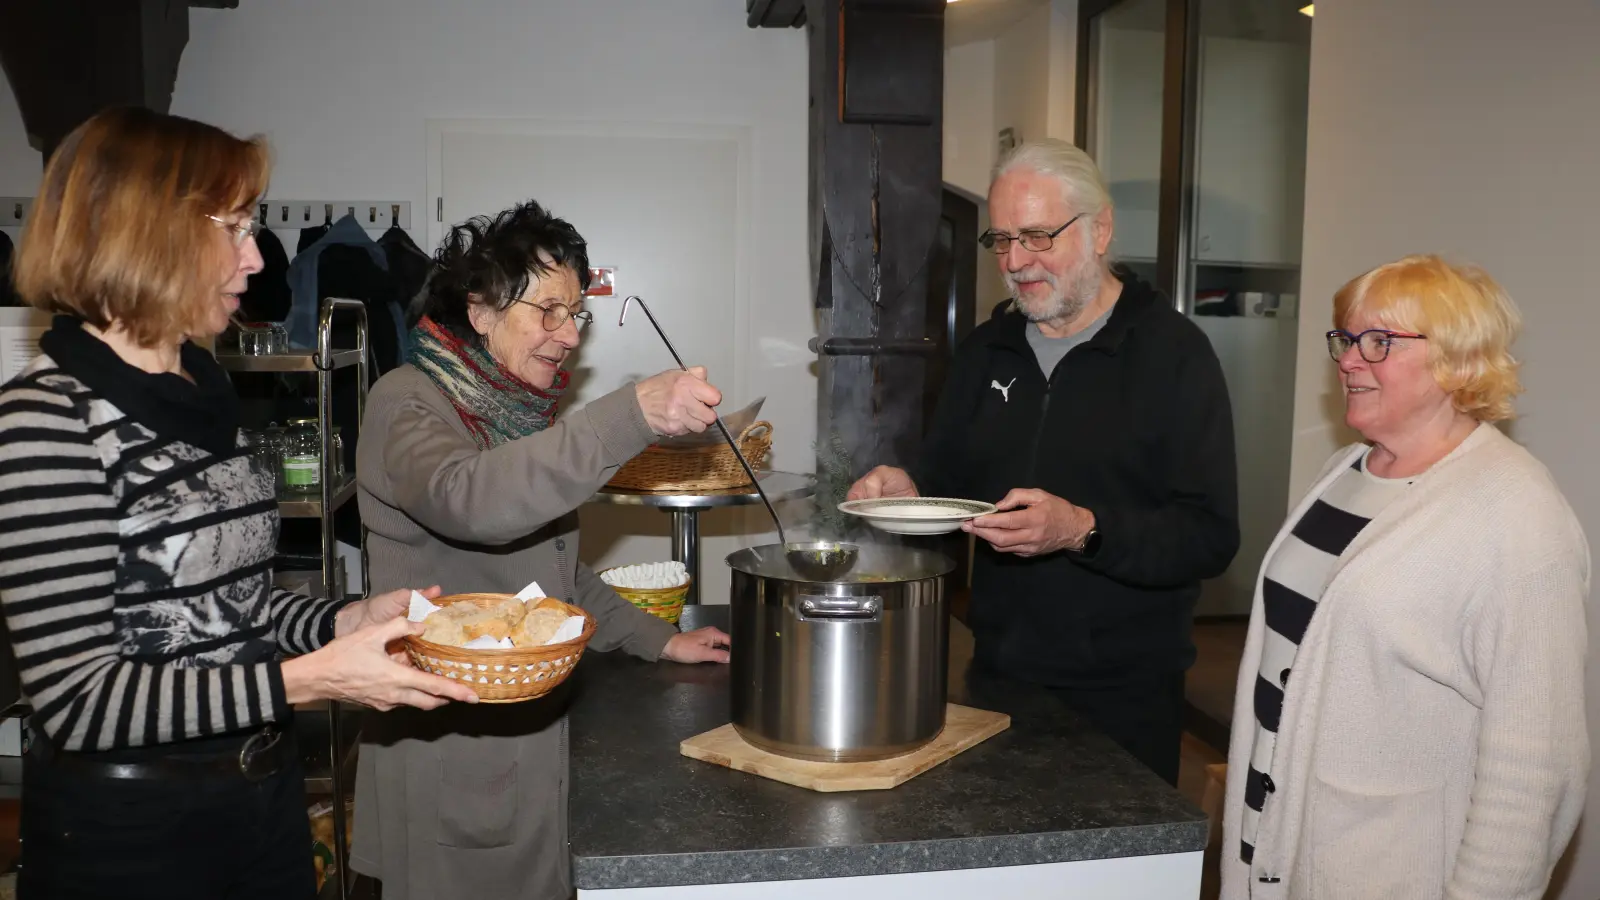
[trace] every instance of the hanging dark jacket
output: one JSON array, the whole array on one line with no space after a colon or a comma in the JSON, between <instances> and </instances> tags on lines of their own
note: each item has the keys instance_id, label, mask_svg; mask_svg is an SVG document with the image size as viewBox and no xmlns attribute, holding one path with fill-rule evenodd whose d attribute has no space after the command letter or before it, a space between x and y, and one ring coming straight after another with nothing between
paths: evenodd
<instances>
[{"instance_id":1,"label":"hanging dark jacket","mask_svg":"<svg viewBox=\"0 0 1600 900\"><path fill-rule=\"evenodd\" d=\"M399 288L387 271L387 258L383 250L368 236L354 215L346 215L334 223L323 236L301 250L289 265L288 280L292 294L292 306L286 322L290 346L307 350L315 345L322 301L329 297L359 299L366 305L375 379L400 364ZM336 319L335 334L346 335L344 320ZM350 346L349 341L340 341L339 346Z\"/></svg>"},{"instance_id":2,"label":"hanging dark jacket","mask_svg":"<svg viewBox=\"0 0 1600 900\"><path fill-rule=\"evenodd\" d=\"M240 314L243 321L281 323L289 316L291 295L287 279L289 259L282 243L270 228L262 228L256 239L263 263L263 269L249 277L247 290L240 295Z\"/></svg>"},{"instance_id":3,"label":"hanging dark jacket","mask_svg":"<svg viewBox=\"0 0 1600 900\"><path fill-rule=\"evenodd\" d=\"M0 307L26 306L15 290L12 277L13 244L9 236L4 232L0 232Z\"/></svg>"},{"instance_id":4,"label":"hanging dark jacket","mask_svg":"<svg viewBox=\"0 0 1600 900\"><path fill-rule=\"evenodd\" d=\"M407 331L420 316L420 295L433 268L433 259L419 247L405 230L397 226L392 226L377 240L388 261L388 270L397 283L401 299L402 323ZM403 336L401 349L402 360L409 357L409 339Z\"/></svg>"},{"instance_id":5,"label":"hanging dark jacket","mask_svg":"<svg viewBox=\"0 0 1600 900\"><path fill-rule=\"evenodd\" d=\"M1065 550L1029 559L997 551L977 540L969 618L978 663L1011 677L1060 687L1111 684L1155 670L1182 671L1192 664L1191 618L1202 580L1226 571L1239 542L1234 438L1229 399L1220 364L1206 336L1148 285L1128 277L1103 329L1061 359L1048 381L1026 339L1024 317L1006 303L960 345L913 477L921 494L997 502L1012 488L1039 488L1093 512L1102 538L1092 558Z\"/></svg>"}]
</instances>

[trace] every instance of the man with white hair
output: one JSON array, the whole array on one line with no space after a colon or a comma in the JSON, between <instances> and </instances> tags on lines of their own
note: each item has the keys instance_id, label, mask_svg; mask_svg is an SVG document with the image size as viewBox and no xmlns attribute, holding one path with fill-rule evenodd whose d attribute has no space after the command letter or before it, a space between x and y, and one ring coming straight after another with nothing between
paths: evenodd
<instances>
[{"instance_id":1,"label":"man with white hair","mask_svg":"<svg viewBox=\"0 0 1600 900\"><path fill-rule=\"evenodd\" d=\"M1109 192L1093 160L1070 143L1044 141L1021 144L997 164L989 195L990 228L979 240L996 255L1012 297L960 345L920 459L911 472L879 465L852 486L848 497L951 496L995 502L999 510L963 526L979 539L968 620L975 637L974 670L1043 685L1165 779L1176 784L1182 728L1184 672L1194 660L1190 621L1202 579L1222 574L1238 549L1236 475L1230 403L1219 363L1205 335L1152 287L1109 263L1114 217Z\"/></svg>"}]
</instances>

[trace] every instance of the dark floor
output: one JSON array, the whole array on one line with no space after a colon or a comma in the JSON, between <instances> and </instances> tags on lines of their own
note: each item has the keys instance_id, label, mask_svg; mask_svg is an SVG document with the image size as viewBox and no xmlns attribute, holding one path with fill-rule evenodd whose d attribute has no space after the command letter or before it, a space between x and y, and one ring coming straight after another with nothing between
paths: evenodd
<instances>
[{"instance_id":1,"label":"dark floor","mask_svg":"<svg viewBox=\"0 0 1600 900\"><path fill-rule=\"evenodd\" d=\"M1197 659L1186 678L1186 697L1189 706L1186 727L1201 739L1225 755L1239 664L1242 655L1248 622L1241 620L1196 621L1192 634L1197 650Z\"/></svg>"},{"instance_id":2,"label":"dark floor","mask_svg":"<svg viewBox=\"0 0 1600 900\"><path fill-rule=\"evenodd\" d=\"M1196 621L1194 630L1197 658L1186 679L1187 716L1178 790L1212 816L1212 837L1205 854L1201 900L1213 900L1219 893L1220 814L1228 735L1237 674L1245 640L1247 622L1243 620Z\"/></svg>"}]
</instances>

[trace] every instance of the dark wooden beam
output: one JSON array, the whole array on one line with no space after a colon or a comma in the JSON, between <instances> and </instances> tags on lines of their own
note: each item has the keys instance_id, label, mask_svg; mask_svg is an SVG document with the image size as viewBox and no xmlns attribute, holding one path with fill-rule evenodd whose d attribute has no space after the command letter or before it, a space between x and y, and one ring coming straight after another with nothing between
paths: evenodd
<instances>
[{"instance_id":1,"label":"dark wooden beam","mask_svg":"<svg viewBox=\"0 0 1600 900\"><path fill-rule=\"evenodd\" d=\"M31 145L47 157L70 131L98 111L115 105L134 105L167 112L182 52L187 42L189 4L157 0L0 0L0 62L17 100ZM238 0L201 0L194 5L235 6Z\"/></svg>"},{"instance_id":2,"label":"dark wooden beam","mask_svg":"<svg viewBox=\"0 0 1600 900\"><path fill-rule=\"evenodd\" d=\"M806 19L805 0L747 0L747 23L749 27L780 28L791 28L804 26Z\"/></svg>"},{"instance_id":3,"label":"dark wooden beam","mask_svg":"<svg viewBox=\"0 0 1600 900\"><path fill-rule=\"evenodd\" d=\"M943 0L808 0L805 11L810 57L810 246L815 263L819 350L835 338L854 339L833 346L900 348L900 352L819 355L818 445L826 466L840 443L856 476L875 464L908 465L918 452L924 427L923 399L929 358L916 350L942 335L928 334L929 268L935 254L943 199L942 166ZM934 349L948 353L942 341L934 341Z\"/></svg>"}]
</instances>

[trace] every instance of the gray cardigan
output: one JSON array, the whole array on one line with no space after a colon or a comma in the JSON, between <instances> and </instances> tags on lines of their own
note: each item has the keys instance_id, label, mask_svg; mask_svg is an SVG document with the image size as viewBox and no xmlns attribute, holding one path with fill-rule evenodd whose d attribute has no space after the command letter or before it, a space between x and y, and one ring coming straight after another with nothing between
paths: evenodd
<instances>
[{"instance_id":1,"label":"gray cardigan","mask_svg":"<svg viewBox=\"0 0 1600 900\"><path fill-rule=\"evenodd\" d=\"M583 607L598 620L589 652L619 649L655 661L676 629L621 598L578 560L577 508L622 465L654 440L630 384L581 408L564 412L547 430L485 451L478 449L451 404L423 373L408 364L385 375L372 389L357 451L358 502L367 529L372 593L438 584L447 592L514 592L535 579L546 592ZM538 900L571 896L566 837L567 743L564 687L549 697L520 704L451 705L437 711L399 710L365 715L358 764L352 864L357 871L382 879L386 900L419 900L470 896L478 900Z\"/></svg>"}]
</instances>

